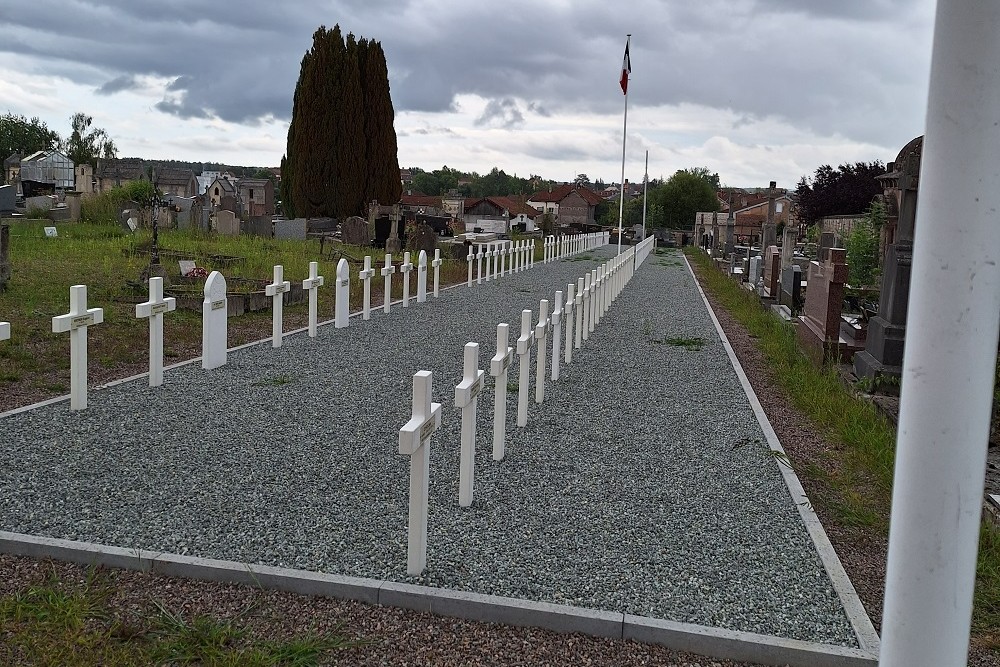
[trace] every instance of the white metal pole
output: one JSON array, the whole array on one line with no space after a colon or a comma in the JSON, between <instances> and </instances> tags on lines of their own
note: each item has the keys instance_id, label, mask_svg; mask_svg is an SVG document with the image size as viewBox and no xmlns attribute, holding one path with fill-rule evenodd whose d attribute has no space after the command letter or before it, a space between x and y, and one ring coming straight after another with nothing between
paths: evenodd
<instances>
[{"instance_id":1,"label":"white metal pole","mask_svg":"<svg viewBox=\"0 0 1000 667\"><path fill-rule=\"evenodd\" d=\"M919 188L901 394L880 664L884 667L965 665L968 649L990 416L1000 320L1000 161L1000 132L1000 3L977 0L939 0L936 15L927 118Z\"/></svg>"},{"instance_id":2,"label":"white metal pole","mask_svg":"<svg viewBox=\"0 0 1000 667\"><path fill-rule=\"evenodd\" d=\"M646 235L646 220L647 204L648 182L648 149L645 153L644 187L643 194L642 235L644 241Z\"/></svg>"},{"instance_id":3,"label":"white metal pole","mask_svg":"<svg viewBox=\"0 0 1000 667\"><path fill-rule=\"evenodd\" d=\"M625 96L625 104L623 124L622 163L619 221L618 230L618 241L617 254L621 254L621 243L622 231L623 211L625 196L625 164L626 150L628 98L627 87L626 85ZM630 42L630 33L627 36L627 49Z\"/></svg>"}]
</instances>

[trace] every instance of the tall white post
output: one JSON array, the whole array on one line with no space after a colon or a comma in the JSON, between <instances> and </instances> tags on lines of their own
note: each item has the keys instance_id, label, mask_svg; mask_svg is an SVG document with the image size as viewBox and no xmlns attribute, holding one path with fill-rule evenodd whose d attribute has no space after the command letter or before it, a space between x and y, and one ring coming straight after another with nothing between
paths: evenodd
<instances>
[{"instance_id":1,"label":"tall white post","mask_svg":"<svg viewBox=\"0 0 1000 667\"><path fill-rule=\"evenodd\" d=\"M439 298L440 269L442 262L440 255L440 249L436 248L435 251L434 258L431 263L434 271L434 276L433 293L435 298Z\"/></svg>"},{"instance_id":2,"label":"tall white post","mask_svg":"<svg viewBox=\"0 0 1000 667\"><path fill-rule=\"evenodd\" d=\"M163 298L163 277L150 277L149 282L149 300L136 305L136 318L149 318L149 386L153 387L163 385L163 313L176 310L176 299L172 297Z\"/></svg>"},{"instance_id":3,"label":"tall white post","mask_svg":"<svg viewBox=\"0 0 1000 667\"><path fill-rule=\"evenodd\" d=\"M403 261L400 267L400 271L402 279L402 307L406 309L409 305L409 290L410 284L409 275L413 269L413 265L410 260L410 252L404 251Z\"/></svg>"},{"instance_id":4,"label":"tall white post","mask_svg":"<svg viewBox=\"0 0 1000 667\"><path fill-rule=\"evenodd\" d=\"M477 284L482 284L484 276L483 275L483 261L484 253L482 244L478 245L478 250L476 254L477 264Z\"/></svg>"},{"instance_id":5,"label":"tall white post","mask_svg":"<svg viewBox=\"0 0 1000 667\"><path fill-rule=\"evenodd\" d=\"M422 303L426 302L427 284L427 270L428 262L426 250L421 250L418 256L417 273L417 288L416 303Z\"/></svg>"},{"instance_id":6,"label":"tall white post","mask_svg":"<svg viewBox=\"0 0 1000 667\"><path fill-rule=\"evenodd\" d=\"M585 325L586 319L584 318L585 312L586 295L585 293L584 278L578 278L575 308L576 313L575 328L575 340L574 349L581 349L583 334L586 328Z\"/></svg>"},{"instance_id":7,"label":"tall white post","mask_svg":"<svg viewBox=\"0 0 1000 667\"><path fill-rule=\"evenodd\" d=\"M569 365L572 361L572 355L574 339L575 298L574 284L570 283L567 286L566 308L565 312L566 328L565 351L564 362Z\"/></svg>"},{"instance_id":8,"label":"tall white post","mask_svg":"<svg viewBox=\"0 0 1000 667\"><path fill-rule=\"evenodd\" d=\"M70 288L70 309L68 314L52 317L52 332L57 333L70 332L70 376L71 410L84 410L87 406L87 374L88 364L87 327L103 323L103 308L87 308L87 285L75 285Z\"/></svg>"},{"instance_id":9,"label":"tall white post","mask_svg":"<svg viewBox=\"0 0 1000 667\"><path fill-rule=\"evenodd\" d=\"M283 279L283 265L275 265L273 268L273 283L265 286L265 295L272 298L272 346L275 348L281 347L283 334L283 302L284 294L290 290L290 282Z\"/></svg>"},{"instance_id":10,"label":"tall white post","mask_svg":"<svg viewBox=\"0 0 1000 667\"><path fill-rule=\"evenodd\" d=\"M317 337L318 303L318 288L324 284L324 277L318 274L318 262L309 262L309 277L303 281L303 289L308 291L309 297L308 334L311 337Z\"/></svg>"},{"instance_id":11,"label":"tall white post","mask_svg":"<svg viewBox=\"0 0 1000 667\"><path fill-rule=\"evenodd\" d=\"M521 334L516 343L516 349L519 360L519 375L517 421L518 427L524 427L527 423L528 395L528 388L530 380L530 362L532 339L531 310L522 310L521 329Z\"/></svg>"},{"instance_id":12,"label":"tall white post","mask_svg":"<svg viewBox=\"0 0 1000 667\"><path fill-rule=\"evenodd\" d=\"M549 325L549 301L544 299L540 301L539 319L534 331L537 347L535 393L535 403L541 403L544 401L546 374L547 344L547 336Z\"/></svg>"},{"instance_id":13,"label":"tall white post","mask_svg":"<svg viewBox=\"0 0 1000 667\"><path fill-rule=\"evenodd\" d=\"M467 286L470 287L472 286L473 274L473 266L474 252L473 247L471 244L468 249L467 261L468 263L468 271Z\"/></svg>"},{"instance_id":14,"label":"tall white post","mask_svg":"<svg viewBox=\"0 0 1000 667\"><path fill-rule=\"evenodd\" d=\"M202 367L207 370L212 369L225 365L227 361L228 327L228 310L227 287L226 281L223 275L217 271L213 271L206 281L204 289L203 312L203 336Z\"/></svg>"},{"instance_id":15,"label":"tall white post","mask_svg":"<svg viewBox=\"0 0 1000 667\"><path fill-rule=\"evenodd\" d=\"M468 507L472 505L474 489L474 470L476 439L476 419L478 396L483 386L484 371L479 369L479 343L470 342L464 346L463 380L455 387L455 406L461 409L462 415L460 462L459 503L461 507Z\"/></svg>"},{"instance_id":16,"label":"tall white post","mask_svg":"<svg viewBox=\"0 0 1000 667\"><path fill-rule=\"evenodd\" d=\"M419 576L426 566L427 530L429 478L429 455L430 437L441 425L441 404L431 402L432 392L432 373L428 371L418 371L413 378L412 417L399 431L399 454L410 455L410 476L408 530L407 570L408 576Z\"/></svg>"},{"instance_id":17,"label":"tall white post","mask_svg":"<svg viewBox=\"0 0 1000 667\"><path fill-rule=\"evenodd\" d=\"M508 371L512 362L514 349L508 346L509 336L509 325L505 323L500 323L497 329L497 350L495 356L490 359L490 374L495 380L494 423L493 432L493 460L498 461L504 459L505 449L506 418Z\"/></svg>"},{"instance_id":18,"label":"tall white post","mask_svg":"<svg viewBox=\"0 0 1000 667\"><path fill-rule=\"evenodd\" d=\"M336 274L335 289L335 328L345 328L349 326L349 314L350 268L346 258L341 258L338 263Z\"/></svg>"},{"instance_id":19,"label":"tall white post","mask_svg":"<svg viewBox=\"0 0 1000 667\"><path fill-rule=\"evenodd\" d=\"M385 256L385 266L379 271L384 278L384 295L383 312L387 314L390 313L392 276L396 268L392 265L391 258L391 254L387 253Z\"/></svg>"},{"instance_id":20,"label":"tall white post","mask_svg":"<svg viewBox=\"0 0 1000 667\"><path fill-rule=\"evenodd\" d=\"M559 378L560 369L561 335L562 331L561 322L563 311L563 291L556 291L555 296L555 306L551 317L553 345L552 354L552 360L551 379L556 382Z\"/></svg>"},{"instance_id":21,"label":"tall white post","mask_svg":"<svg viewBox=\"0 0 1000 667\"><path fill-rule=\"evenodd\" d=\"M998 337L1000 330L1000 272L998 268L1000 185L997 157L1000 151L1000 3L975 0L939 0L937 4L926 126L917 203L891 513L880 663L882 667L966 665L968 651Z\"/></svg>"},{"instance_id":22,"label":"tall white post","mask_svg":"<svg viewBox=\"0 0 1000 667\"><path fill-rule=\"evenodd\" d=\"M372 256L365 256L364 260L363 269L359 272L358 276L363 285L363 299L362 314L363 320L369 320L371 307L371 280L375 274L375 270L371 264Z\"/></svg>"}]
</instances>

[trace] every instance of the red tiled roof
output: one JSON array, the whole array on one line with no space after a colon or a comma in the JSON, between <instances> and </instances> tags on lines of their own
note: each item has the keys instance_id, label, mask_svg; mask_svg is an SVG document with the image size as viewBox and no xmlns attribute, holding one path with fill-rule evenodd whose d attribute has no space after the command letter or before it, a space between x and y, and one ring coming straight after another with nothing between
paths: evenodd
<instances>
[{"instance_id":1,"label":"red tiled roof","mask_svg":"<svg viewBox=\"0 0 1000 667\"><path fill-rule=\"evenodd\" d=\"M401 204L411 206L418 206L442 208L442 198L439 196L430 196L418 194L402 194L400 201Z\"/></svg>"},{"instance_id":2,"label":"red tiled roof","mask_svg":"<svg viewBox=\"0 0 1000 667\"><path fill-rule=\"evenodd\" d=\"M556 187L549 191L541 191L536 193L529 197L529 201L540 202L551 202L556 203L560 202L575 190L590 206L595 206L605 200L602 196L586 187L570 184L560 186Z\"/></svg>"}]
</instances>

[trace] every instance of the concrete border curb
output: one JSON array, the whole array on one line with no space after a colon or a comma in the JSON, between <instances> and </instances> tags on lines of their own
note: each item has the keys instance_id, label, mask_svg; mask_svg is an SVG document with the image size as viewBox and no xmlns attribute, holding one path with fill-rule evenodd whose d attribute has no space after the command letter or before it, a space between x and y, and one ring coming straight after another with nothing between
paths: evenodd
<instances>
[{"instance_id":1,"label":"concrete border curb","mask_svg":"<svg viewBox=\"0 0 1000 667\"><path fill-rule=\"evenodd\" d=\"M789 464L784 450L738 359L699 282L685 254L684 260L737 374L756 417L763 431L769 447L775 454L776 464L819 555L833 587L838 596L863 652L872 656L876 662L880 646L880 640L872 622L867 613L837 554L794 471Z\"/></svg>"}]
</instances>

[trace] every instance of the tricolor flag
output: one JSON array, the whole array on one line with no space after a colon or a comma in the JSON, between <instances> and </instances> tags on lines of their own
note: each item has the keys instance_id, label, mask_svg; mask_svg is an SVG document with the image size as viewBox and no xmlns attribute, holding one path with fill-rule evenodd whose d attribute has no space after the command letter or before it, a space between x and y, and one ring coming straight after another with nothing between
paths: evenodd
<instances>
[{"instance_id":1,"label":"tricolor flag","mask_svg":"<svg viewBox=\"0 0 1000 667\"><path fill-rule=\"evenodd\" d=\"M631 70L629 52L629 40L627 40L624 56L620 81L620 85L624 94L627 94L627 89L629 77Z\"/></svg>"}]
</instances>

